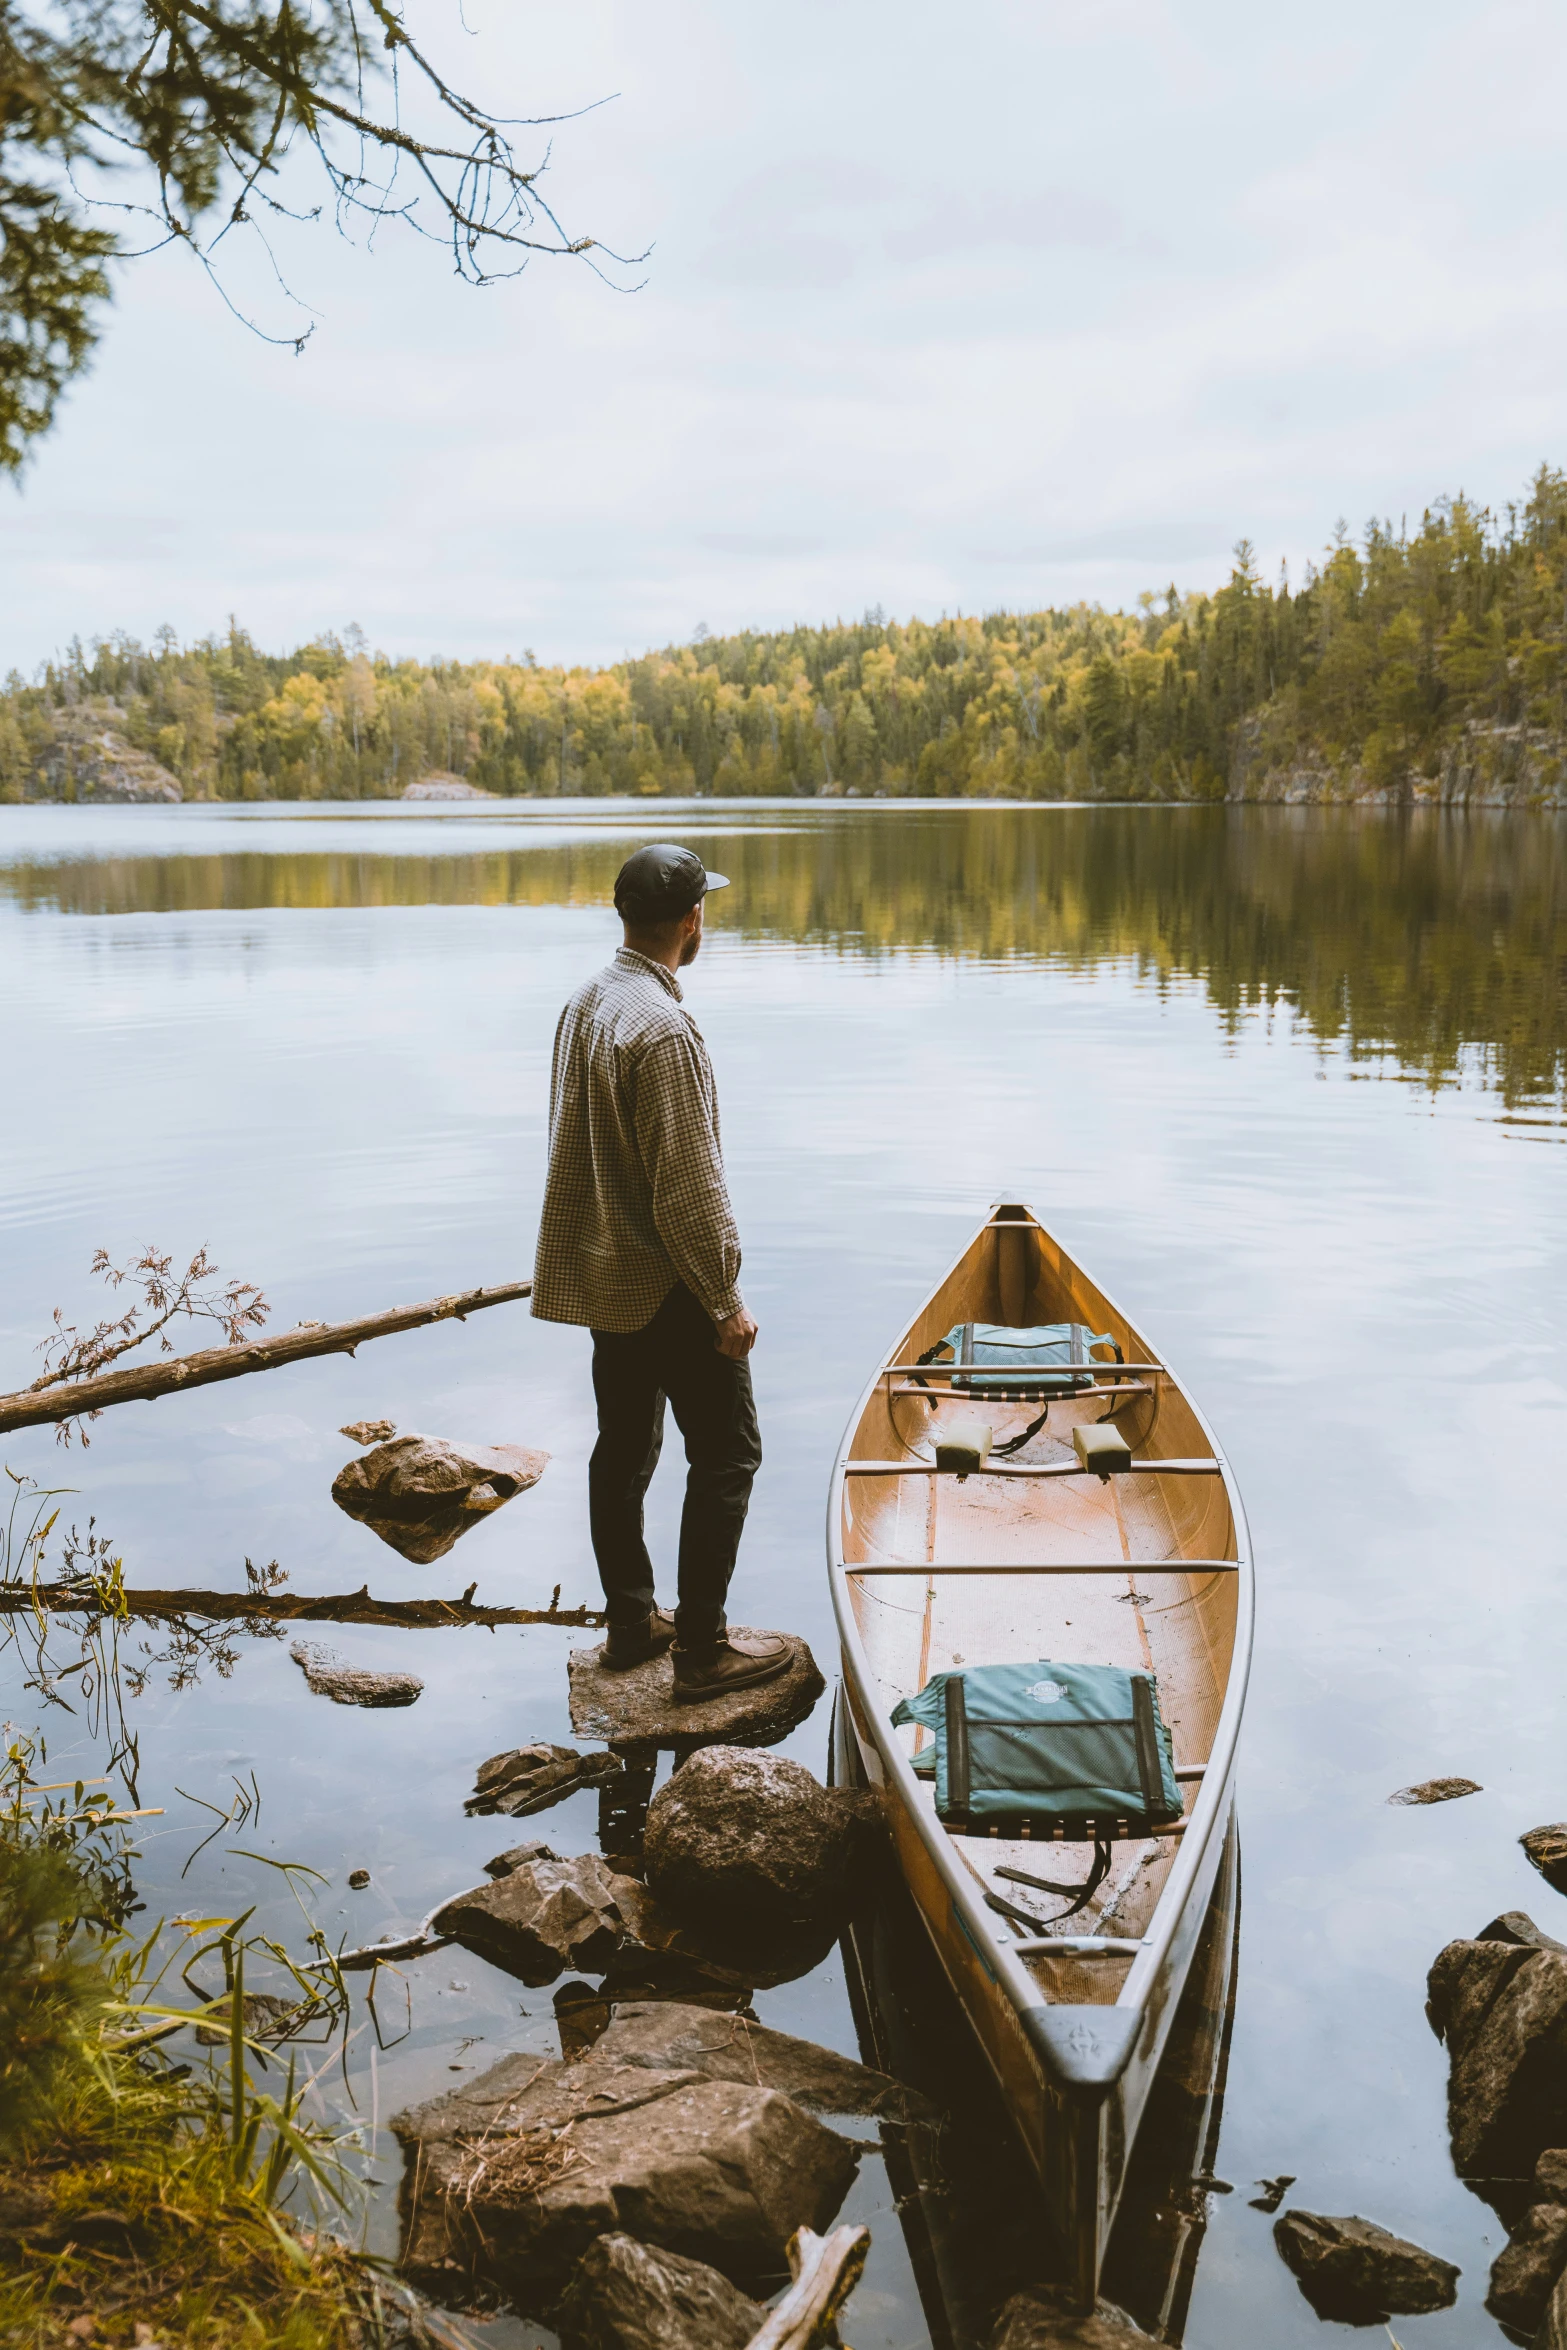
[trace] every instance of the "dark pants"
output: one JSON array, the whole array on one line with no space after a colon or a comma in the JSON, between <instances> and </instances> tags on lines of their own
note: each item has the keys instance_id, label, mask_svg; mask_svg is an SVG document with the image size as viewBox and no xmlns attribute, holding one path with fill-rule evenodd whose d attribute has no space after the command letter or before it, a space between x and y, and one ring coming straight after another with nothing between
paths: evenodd
<instances>
[{"instance_id":1,"label":"dark pants","mask_svg":"<svg viewBox=\"0 0 1567 2350\"><path fill-rule=\"evenodd\" d=\"M700 1654L713 1646L725 1627L725 1602L761 1451L749 1367L716 1351L714 1323L681 1283L642 1330L625 1335L594 1331L593 1376L600 1432L589 1465L590 1533L612 1626L640 1627L654 1606L654 1574L644 1538L644 1498L661 1454L666 1398L683 1437L689 1466L679 1542L677 1636L682 1647Z\"/></svg>"}]
</instances>

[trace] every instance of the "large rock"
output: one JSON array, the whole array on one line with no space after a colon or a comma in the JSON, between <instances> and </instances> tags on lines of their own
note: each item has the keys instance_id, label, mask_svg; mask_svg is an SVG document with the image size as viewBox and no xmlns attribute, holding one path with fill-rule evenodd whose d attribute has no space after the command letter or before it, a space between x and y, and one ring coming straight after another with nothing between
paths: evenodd
<instances>
[{"instance_id":1,"label":"large rock","mask_svg":"<svg viewBox=\"0 0 1567 2350\"><path fill-rule=\"evenodd\" d=\"M596 2049L576 2062L543 2064L530 2053L509 2056L480 2079L392 2122L407 2156L401 2193L402 2266L434 2289L477 2271L530 2307L557 2290L592 2240L614 2231L712 2265L744 2287L783 2281L788 2238L802 2225L822 2230L836 2214L858 2162L855 2149L778 2091L681 2070L662 2072L616 2064Z\"/></svg>"},{"instance_id":2,"label":"large rock","mask_svg":"<svg viewBox=\"0 0 1567 2350\"><path fill-rule=\"evenodd\" d=\"M1558 2279L1548 2304L1545 2316L1535 2340L1534 2350L1567 2350L1567 2270Z\"/></svg>"},{"instance_id":3,"label":"large rock","mask_svg":"<svg viewBox=\"0 0 1567 2350\"><path fill-rule=\"evenodd\" d=\"M619 2004L596 2046L602 2060L657 2071L693 2070L708 2078L754 2083L781 2091L814 2112L904 2121L935 2118L929 2101L896 2080L816 2044L732 2014L720 2014L703 2007L666 2001Z\"/></svg>"},{"instance_id":4,"label":"large rock","mask_svg":"<svg viewBox=\"0 0 1567 2350\"><path fill-rule=\"evenodd\" d=\"M597 2238L578 2264L555 2315L564 2350L744 2350L766 2317L765 2307L739 2291L716 2269L681 2255L651 2247L619 2232Z\"/></svg>"},{"instance_id":5,"label":"large rock","mask_svg":"<svg viewBox=\"0 0 1567 2350\"><path fill-rule=\"evenodd\" d=\"M1143 2333L1123 2311L1101 2300L1090 2315L1073 2314L1065 2292L1033 2286L1014 2295L1002 2308L990 2350L1156 2350L1152 2338Z\"/></svg>"},{"instance_id":6,"label":"large rock","mask_svg":"<svg viewBox=\"0 0 1567 2350\"><path fill-rule=\"evenodd\" d=\"M804 1766L787 1758L726 1746L706 1747L681 1764L650 1805L644 1844L647 1881L659 1902L685 1917L789 1930L840 1918L863 1887L881 1813L875 1796L825 1789Z\"/></svg>"},{"instance_id":7,"label":"large rock","mask_svg":"<svg viewBox=\"0 0 1567 2350\"><path fill-rule=\"evenodd\" d=\"M375 1708L408 1706L417 1700L424 1688L423 1680L408 1672L380 1672L350 1665L334 1649L322 1644L299 1640L290 1647L291 1659L302 1668L312 1692L328 1696L333 1702Z\"/></svg>"},{"instance_id":8,"label":"large rock","mask_svg":"<svg viewBox=\"0 0 1567 2350\"><path fill-rule=\"evenodd\" d=\"M446 1554L474 1523L538 1481L548 1463L549 1454L521 1446L465 1446L437 1437L406 1433L379 1444L341 1469L330 1488L337 1504L413 1563L428 1564Z\"/></svg>"},{"instance_id":9,"label":"large rock","mask_svg":"<svg viewBox=\"0 0 1567 2350\"><path fill-rule=\"evenodd\" d=\"M1503 1912L1479 1930L1476 1939L1484 1941L1502 1941L1529 1948L1567 1951L1567 1945L1546 1933L1524 1912Z\"/></svg>"},{"instance_id":10,"label":"large rock","mask_svg":"<svg viewBox=\"0 0 1567 2350\"><path fill-rule=\"evenodd\" d=\"M809 1716L826 1686L806 1642L785 1634L793 1654L785 1671L761 1685L688 1704L675 1704L673 1692L673 1661L669 1651L628 1670L605 1670L603 1645L572 1651L568 1663L572 1728L579 1737L600 1738L614 1745L644 1746L683 1752L718 1741L735 1746L773 1745Z\"/></svg>"},{"instance_id":11,"label":"large rock","mask_svg":"<svg viewBox=\"0 0 1567 2350\"><path fill-rule=\"evenodd\" d=\"M1302 2292L1319 2316L1354 2323L1379 2322L1394 2314L1421 2314L1453 2305L1459 2268L1357 2216L1328 2216L1297 2209L1285 2213L1275 2224L1274 2237L1279 2252L1300 2283Z\"/></svg>"},{"instance_id":12,"label":"large rock","mask_svg":"<svg viewBox=\"0 0 1567 2350\"><path fill-rule=\"evenodd\" d=\"M750 1914L731 1921L672 1914L644 1885L629 1884L620 1897L630 1930L643 1951L695 1966L712 1982L747 1990L775 1987L808 1974L826 1958L838 1937L840 1922L835 1916L816 1923L784 1928Z\"/></svg>"},{"instance_id":13,"label":"large rock","mask_svg":"<svg viewBox=\"0 0 1567 2350\"><path fill-rule=\"evenodd\" d=\"M1567 2263L1567 2208L1554 2201L1531 2204L1511 2234L1511 2239L1492 2266L1486 2309L1500 2322L1528 2335L1534 2333L1542 2320L1552 2289Z\"/></svg>"},{"instance_id":14,"label":"large rock","mask_svg":"<svg viewBox=\"0 0 1567 2350\"><path fill-rule=\"evenodd\" d=\"M603 2037L620 2006L665 2001L727 2015L743 2014L752 2021L751 1991L727 1986L714 1987L698 1970L682 1961L671 1961L627 1943L616 1956L601 1985L595 1987L578 1980L567 1981L552 1996L562 2055L571 2059L583 2055ZM643 1979L649 1968L672 1966L679 1970L678 1978L664 1981ZM616 1988L616 1977L628 1967L637 1977L632 1993Z\"/></svg>"},{"instance_id":15,"label":"large rock","mask_svg":"<svg viewBox=\"0 0 1567 2350\"><path fill-rule=\"evenodd\" d=\"M628 1881L616 1877L596 1855L524 1862L494 1881L459 1894L431 1916L430 1932L453 1939L531 1986L550 1983L568 1968L602 1974L626 1937L626 1918L618 1897Z\"/></svg>"},{"instance_id":16,"label":"large rock","mask_svg":"<svg viewBox=\"0 0 1567 2350\"><path fill-rule=\"evenodd\" d=\"M1452 1941L1439 1953L1428 1974L1426 2014L1437 2037L1445 2041L1455 2064L1467 2055L1501 1993L1532 1953L1532 1946L1520 1940L1486 1939Z\"/></svg>"},{"instance_id":17,"label":"large rock","mask_svg":"<svg viewBox=\"0 0 1567 2350\"><path fill-rule=\"evenodd\" d=\"M1450 2047L1449 2120L1453 2161L1460 2177L1499 2180L1527 2177L1542 2151L1562 2142L1567 2121L1567 1953L1501 1944L1474 1944L1470 1952L1492 1954L1455 1960L1453 1945L1440 1955L1432 1976L1432 2009Z\"/></svg>"},{"instance_id":18,"label":"large rock","mask_svg":"<svg viewBox=\"0 0 1567 2350\"><path fill-rule=\"evenodd\" d=\"M571 1747L539 1741L490 1757L478 1767L474 1790L463 1807L470 1816L506 1815L519 1818L551 1806L583 1786L620 1774L620 1759L606 1752L581 1754Z\"/></svg>"}]
</instances>

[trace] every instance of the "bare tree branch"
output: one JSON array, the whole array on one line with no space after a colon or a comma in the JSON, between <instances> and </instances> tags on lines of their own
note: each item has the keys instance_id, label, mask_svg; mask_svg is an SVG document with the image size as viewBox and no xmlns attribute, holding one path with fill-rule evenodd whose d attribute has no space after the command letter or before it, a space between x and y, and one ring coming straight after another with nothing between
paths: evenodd
<instances>
[{"instance_id":1,"label":"bare tree branch","mask_svg":"<svg viewBox=\"0 0 1567 2350\"><path fill-rule=\"evenodd\" d=\"M520 1282L445 1296L334 1325L312 1322L262 1341L215 1348L56 1386L0 1394L0 1432L88 1416L129 1400L146 1400L331 1353L353 1354L360 1343L448 1319L463 1320L470 1313L530 1296L532 1282Z\"/></svg>"},{"instance_id":2,"label":"bare tree branch","mask_svg":"<svg viewBox=\"0 0 1567 2350\"><path fill-rule=\"evenodd\" d=\"M408 31L396 1L282 0L0 0L0 469L20 467L30 442L48 428L64 386L90 355L108 286L104 261L137 257L90 221L93 211L145 211L214 273L213 255L239 227L257 228L256 207L306 220L276 190L297 144L325 177L340 231L392 221L448 245L457 274L476 286L517 274L539 255L582 260L616 290L630 290L605 270L634 269L646 256L620 254L596 237L569 234L538 186L551 154L519 155L513 137L577 119L594 106L532 117L494 115L448 79ZM108 182L128 169L146 169L152 184L146 204L118 200ZM217 275L213 281L235 315L271 340L303 345L306 333L273 334L249 318ZM433 129L405 115L403 66ZM379 111L368 95L378 81L390 89L391 107ZM411 193L399 190L399 170L412 171ZM13 154L27 159L24 173L9 169Z\"/></svg>"}]
</instances>

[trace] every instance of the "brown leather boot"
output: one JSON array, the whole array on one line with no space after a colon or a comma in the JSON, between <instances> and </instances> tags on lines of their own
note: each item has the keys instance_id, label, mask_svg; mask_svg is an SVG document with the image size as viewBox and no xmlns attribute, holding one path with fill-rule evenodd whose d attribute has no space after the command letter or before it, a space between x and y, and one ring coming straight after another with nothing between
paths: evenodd
<instances>
[{"instance_id":1,"label":"brown leather boot","mask_svg":"<svg viewBox=\"0 0 1567 2350\"><path fill-rule=\"evenodd\" d=\"M676 1703L689 1703L739 1690L768 1681L787 1669L793 1654L790 1644L777 1634L722 1634L712 1650L696 1652L676 1646L674 1653L674 1698Z\"/></svg>"},{"instance_id":2,"label":"brown leather boot","mask_svg":"<svg viewBox=\"0 0 1567 2350\"><path fill-rule=\"evenodd\" d=\"M675 1638L674 1618L669 1612L655 1607L644 1625L639 1627L608 1627L602 1662L605 1669L625 1671L669 1650Z\"/></svg>"}]
</instances>

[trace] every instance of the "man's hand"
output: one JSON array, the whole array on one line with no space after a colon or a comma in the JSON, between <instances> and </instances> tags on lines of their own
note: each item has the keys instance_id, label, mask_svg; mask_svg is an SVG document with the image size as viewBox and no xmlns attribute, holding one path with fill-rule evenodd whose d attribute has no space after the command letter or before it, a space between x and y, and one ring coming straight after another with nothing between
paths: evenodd
<instances>
[{"instance_id":1,"label":"man's hand","mask_svg":"<svg viewBox=\"0 0 1567 2350\"><path fill-rule=\"evenodd\" d=\"M743 1360L749 1355L758 1334L758 1325L743 1305L738 1311L716 1325L716 1349L730 1359Z\"/></svg>"}]
</instances>

